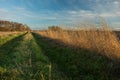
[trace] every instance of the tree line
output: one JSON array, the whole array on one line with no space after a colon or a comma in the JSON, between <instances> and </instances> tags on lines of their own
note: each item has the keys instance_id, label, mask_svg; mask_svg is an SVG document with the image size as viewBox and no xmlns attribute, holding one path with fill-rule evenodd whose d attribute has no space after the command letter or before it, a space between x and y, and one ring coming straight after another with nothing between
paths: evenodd
<instances>
[{"instance_id":1,"label":"tree line","mask_svg":"<svg viewBox=\"0 0 120 80\"><path fill-rule=\"evenodd\" d=\"M0 20L0 31L30 31L30 27L29 29L28 25L20 23L8 21Z\"/></svg>"},{"instance_id":2,"label":"tree line","mask_svg":"<svg viewBox=\"0 0 120 80\"><path fill-rule=\"evenodd\" d=\"M49 25L48 30L57 31L64 30L59 26L50 26Z\"/></svg>"}]
</instances>

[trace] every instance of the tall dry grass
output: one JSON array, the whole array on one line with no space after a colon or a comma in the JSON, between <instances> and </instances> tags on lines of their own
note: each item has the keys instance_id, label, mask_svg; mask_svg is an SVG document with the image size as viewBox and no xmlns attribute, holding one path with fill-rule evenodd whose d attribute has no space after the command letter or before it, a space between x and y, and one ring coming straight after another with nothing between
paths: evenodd
<instances>
[{"instance_id":1,"label":"tall dry grass","mask_svg":"<svg viewBox=\"0 0 120 80\"><path fill-rule=\"evenodd\" d=\"M98 28L100 29L94 27L90 25L90 27L86 29L70 30L62 30L64 29L56 30L50 30L48 29L47 31L43 31L37 32L41 35L49 38L56 39L60 40L65 43L68 44L82 48L87 49L91 51L97 51L97 52L112 58L115 57L120 58L120 43L118 38L117 38L115 33L109 28L107 24L103 24L102 23L101 28Z\"/></svg>"},{"instance_id":2,"label":"tall dry grass","mask_svg":"<svg viewBox=\"0 0 120 80\"><path fill-rule=\"evenodd\" d=\"M16 34L21 32L0 32L0 39L10 35Z\"/></svg>"}]
</instances>

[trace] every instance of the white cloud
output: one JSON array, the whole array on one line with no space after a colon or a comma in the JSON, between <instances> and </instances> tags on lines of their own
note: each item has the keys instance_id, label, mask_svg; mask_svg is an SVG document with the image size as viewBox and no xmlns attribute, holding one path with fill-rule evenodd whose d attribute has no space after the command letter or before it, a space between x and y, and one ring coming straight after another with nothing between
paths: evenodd
<instances>
[{"instance_id":1,"label":"white cloud","mask_svg":"<svg viewBox=\"0 0 120 80\"><path fill-rule=\"evenodd\" d=\"M116 5L118 5L120 3L117 1L112 2Z\"/></svg>"},{"instance_id":2,"label":"white cloud","mask_svg":"<svg viewBox=\"0 0 120 80\"><path fill-rule=\"evenodd\" d=\"M98 3L96 0L96 2L92 7L93 10L97 12L113 12L113 13L120 10L120 0L100 0Z\"/></svg>"},{"instance_id":3,"label":"white cloud","mask_svg":"<svg viewBox=\"0 0 120 80\"><path fill-rule=\"evenodd\" d=\"M16 6L14 6L14 9L18 11L21 10L19 11L23 10L21 11L25 10L25 8Z\"/></svg>"},{"instance_id":4,"label":"white cloud","mask_svg":"<svg viewBox=\"0 0 120 80\"><path fill-rule=\"evenodd\" d=\"M110 17L108 18L119 17L120 16L120 12L113 13L111 12L98 12L100 13L88 10L80 10L78 11L68 11L68 13L72 16L79 16L84 17L93 18L99 16L106 18L107 16L107 18Z\"/></svg>"},{"instance_id":5,"label":"white cloud","mask_svg":"<svg viewBox=\"0 0 120 80\"><path fill-rule=\"evenodd\" d=\"M0 12L8 12L8 10L3 8L0 8Z\"/></svg>"},{"instance_id":6,"label":"white cloud","mask_svg":"<svg viewBox=\"0 0 120 80\"><path fill-rule=\"evenodd\" d=\"M120 17L120 11L119 11L115 13L117 14L116 15Z\"/></svg>"},{"instance_id":7,"label":"white cloud","mask_svg":"<svg viewBox=\"0 0 120 80\"><path fill-rule=\"evenodd\" d=\"M105 12L107 13L103 13L97 14L100 16L106 18L107 17L108 18L117 17L119 16L113 13L109 13Z\"/></svg>"},{"instance_id":8,"label":"white cloud","mask_svg":"<svg viewBox=\"0 0 120 80\"><path fill-rule=\"evenodd\" d=\"M70 14L76 15L77 13L77 11L68 11L69 15Z\"/></svg>"},{"instance_id":9,"label":"white cloud","mask_svg":"<svg viewBox=\"0 0 120 80\"><path fill-rule=\"evenodd\" d=\"M67 12L71 15L69 16L74 16L85 17L89 17L87 18L92 17L90 18L95 17L96 17L96 13L93 12L88 10L79 10L75 11L69 11Z\"/></svg>"}]
</instances>

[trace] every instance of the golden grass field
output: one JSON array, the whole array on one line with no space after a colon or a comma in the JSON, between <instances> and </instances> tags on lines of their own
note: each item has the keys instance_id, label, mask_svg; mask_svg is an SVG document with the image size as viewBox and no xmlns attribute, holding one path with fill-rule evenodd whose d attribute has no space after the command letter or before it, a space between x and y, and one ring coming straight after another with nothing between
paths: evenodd
<instances>
[{"instance_id":1,"label":"golden grass field","mask_svg":"<svg viewBox=\"0 0 120 80\"><path fill-rule=\"evenodd\" d=\"M57 39L61 41L70 45L78 47L87 49L91 51L95 51L103 55L105 55L111 58L115 57L120 58L120 42L117 36L109 27L104 24L103 26L102 24L102 27L98 29L94 27L93 29L92 25L88 30L88 28L73 30L75 29L71 30L68 30L70 29L66 30L62 29L58 30L51 30L49 29L45 31L42 31L38 32L40 35L48 37L48 38Z\"/></svg>"},{"instance_id":2,"label":"golden grass field","mask_svg":"<svg viewBox=\"0 0 120 80\"><path fill-rule=\"evenodd\" d=\"M0 32L0 38L7 36L14 34L21 33L19 32Z\"/></svg>"}]
</instances>

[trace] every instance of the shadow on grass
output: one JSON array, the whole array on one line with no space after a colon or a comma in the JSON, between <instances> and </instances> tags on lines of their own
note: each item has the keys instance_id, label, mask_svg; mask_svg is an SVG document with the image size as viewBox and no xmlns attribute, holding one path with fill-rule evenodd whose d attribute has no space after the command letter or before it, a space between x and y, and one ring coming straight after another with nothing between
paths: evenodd
<instances>
[{"instance_id":1,"label":"shadow on grass","mask_svg":"<svg viewBox=\"0 0 120 80\"><path fill-rule=\"evenodd\" d=\"M21 35L17 37L16 37L13 39L7 42L1 46L0 47L0 66L3 67L9 67L9 65L12 65L11 60L13 59L11 58L15 58L11 55L13 55L12 52L17 45L19 45L20 41L22 41L23 37L26 33Z\"/></svg>"},{"instance_id":2,"label":"shadow on grass","mask_svg":"<svg viewBox=\"0 0 120 80\"><path fill-rule=\"evenodd\" d=\"M53 63L57 64L58 68L68 76L70 80L116 80L120 79L120 69L119 62L113 61L110 59L106 57L96 53L97 52L91 52L87 50L79 48L76 47L76 48L71 47L71 45L66 44L58 40L52 39L45 37L39 35L35 33L32 33L35 38L37 43L42 49L44 53L51 61Z\"/></svg>"}]
</instances>

